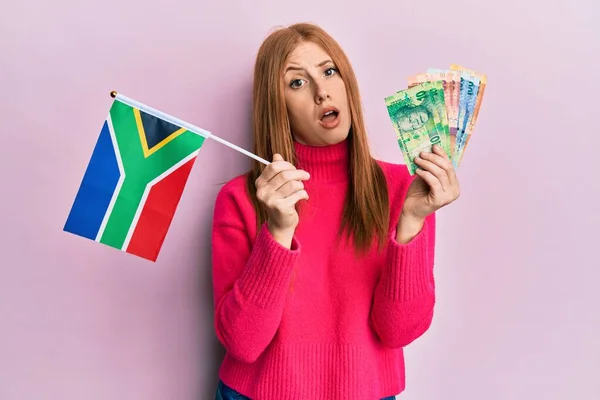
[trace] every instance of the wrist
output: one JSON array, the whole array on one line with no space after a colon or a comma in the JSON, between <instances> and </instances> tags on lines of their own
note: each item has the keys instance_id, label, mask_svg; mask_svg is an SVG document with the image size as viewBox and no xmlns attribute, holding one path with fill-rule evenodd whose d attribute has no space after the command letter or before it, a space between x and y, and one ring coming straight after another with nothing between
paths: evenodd
<instances>
[{"instance_id":1,"label":"wrist","mask_svg":"<svg viewBox=\"0 0 600 400\"><path fill-rule=\"evenodd\" d=\"M283 228L279 228L268 222L267 227L272 236L274 240L287 249L291 249L292 242L295 231L295 229Z\"/></svg>"},{"instance_id":2,"label":"wrist","mask_svg":"<svg viewBox=\"0 0 600 400\"><path fill-rule=\"evenodd\" d=\"M404 244L408 243L411 240L421 231L425 222L425 218L413 216L407 214L401 213L397 226L396 239L399 243Z\"/></svg>"}]
</instances>

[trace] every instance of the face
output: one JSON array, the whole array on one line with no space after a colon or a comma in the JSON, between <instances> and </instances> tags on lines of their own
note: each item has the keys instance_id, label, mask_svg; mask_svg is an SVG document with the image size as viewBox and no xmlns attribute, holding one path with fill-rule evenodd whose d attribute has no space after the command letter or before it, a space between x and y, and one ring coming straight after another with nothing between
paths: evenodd
<instances>
[{"instance_id":1,"label":"face","mask_svg":"<svg viewBox=\"0 0 600 400\"><path fill-rule=\"evenodd\" d=\"M330 56L319 46L311 42L302 42L290 56L284 68L283 83L287 110L293 136L299 143L316 146L324 146L338 143L347 138L351 124L351 120L345 85Z\"/></svg>"},{"instance_id":2,"label":"face","mask_svg":"<svg viewBox=\"0 0 600 400\"><path fill-rule=\"evenodd\" d=\"M407 132L415 130L421 128L428 120L428 116L426 112L422 111L416 111L410 113L407 115L400 118L398 123L400 128L403 132Z\"/></svg>"}]
</instances>

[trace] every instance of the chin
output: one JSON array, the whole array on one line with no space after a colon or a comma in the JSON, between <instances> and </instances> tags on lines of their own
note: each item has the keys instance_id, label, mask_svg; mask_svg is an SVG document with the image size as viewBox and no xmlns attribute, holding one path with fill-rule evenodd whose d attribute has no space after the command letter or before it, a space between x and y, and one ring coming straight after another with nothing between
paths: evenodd
<instances>
[{"instance_id":1,"label":"chin","mask_svg":"<svg viewBox=\"0 0 600 400\"><path fill-rule=\"evenodd\" d=\"M335 134L328 138L332 144L336 144L341 142L347 139L349 135L349 130L345 130L345 131L336 132Z\"/></svg>"},{"instance_id":2,"label":"chin","mask_svg":"<svg viewBox=\"0 0 600 400\"><path fill-rule=\"evenodd\" d=\"M325 146L334 145L342 142L348 138L349 131L345 131L341 130L333 131L334 130L324 131L320 130L314 138L307 140L308 144L314 146Z\"/></svg>"},{"instance_id":3,"label":"chin","mask_svg":"<svg viewBox=\"0 0 600 400\"><path fill-rule=\"evenodd\" d=\"M329 128L324 127L320 124L317 128L318 141L319 141L325 145L330 145L337 144L347 139L349 135L350 129L350 124L345 123L342 119L335 127Z\"/></svg>"}]
</instances>

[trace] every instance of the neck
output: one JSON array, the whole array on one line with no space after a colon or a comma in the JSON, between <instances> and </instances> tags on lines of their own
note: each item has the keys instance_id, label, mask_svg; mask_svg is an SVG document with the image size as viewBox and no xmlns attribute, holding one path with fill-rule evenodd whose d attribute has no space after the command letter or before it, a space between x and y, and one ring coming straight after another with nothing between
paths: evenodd
<instances>
[{"instance_id":1,"label":"neck","mask_svg":"<svg viewBox=\"0 0 600 400\"><path fill-rule=\"evenodd\" d=\"M347 181L349 176L349 143L347 139L337 144L322 146L311 146L294 142L295 149L298 160L298 168L305 170L311 175L310 181L315 182L336 182Z\"/></svg>"}]
</instances>

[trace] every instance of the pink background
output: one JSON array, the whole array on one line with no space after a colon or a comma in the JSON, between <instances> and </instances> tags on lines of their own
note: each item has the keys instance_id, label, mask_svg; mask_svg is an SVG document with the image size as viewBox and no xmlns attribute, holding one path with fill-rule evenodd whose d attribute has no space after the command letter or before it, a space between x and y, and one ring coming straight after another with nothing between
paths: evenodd
<instances>
[{"instance_id":1,"label":"pink background","mask_svg":"<svg viewBox=\"0 0 600 400\"><path fill-rule=\"evenodd\" d=\"M220 184L246 169L249 158L215 142L207 142L198 159L157 263L152 263L61 231L111 101L108 93L113 89L206 129L245 148L250 148L250 77L257 48L273 26L306 20L320 23L340 41L354 65L360 84L374 152L381 159L403 162L383 101L384 97L406 86L407 75L456 62L487 73L489 82L476 131L460 168L461 198L439 214L437 261L438 301L434 323L426 335L406 349L408 389L401 398L414 400L599 399L600 391L600 309L599 212L598 121L600 10L598 1L498 1L360 2L306 0L301 2L244 1L227 2L77 1L23 1L5 3L0 14L0 108L2 140L0 166L3 173L1 218L2 274L0 281L0 399L175 400L212 399L221 350L213 332L209 243L213 203Z\"/></svg>"}]
</instances>

